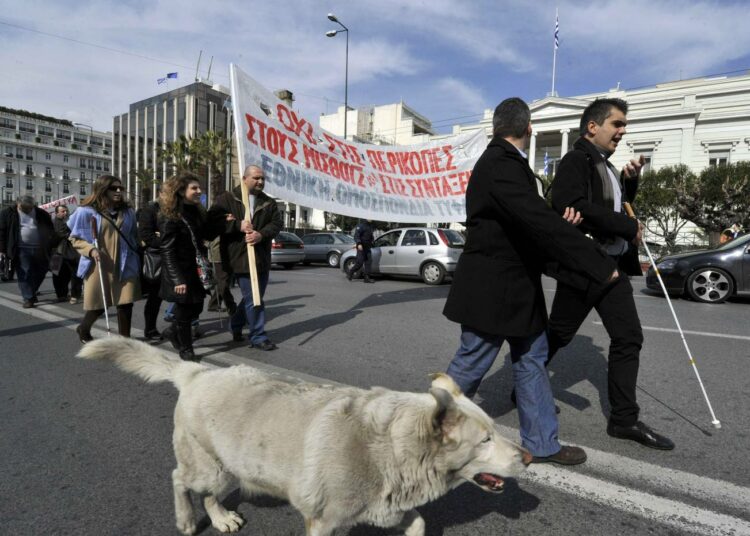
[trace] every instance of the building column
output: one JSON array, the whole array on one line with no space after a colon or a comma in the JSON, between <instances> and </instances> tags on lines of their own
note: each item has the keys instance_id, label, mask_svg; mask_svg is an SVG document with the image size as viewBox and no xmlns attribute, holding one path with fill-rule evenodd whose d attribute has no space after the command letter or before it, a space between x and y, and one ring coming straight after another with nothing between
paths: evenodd
<instances>
[{"instance_id":1,"label":"building column","mask_svg":"<svg viewBox=\"0 0 750 536\"><path fill-rule=\"evenodd\" d=\"M568 150L569 136L570 129L563 129L560 131L562 135L561 148L560 156L561 158L566 154Z\"/></svg>"},{"instance_id":2,"label":"building column","mask_svg":"<svg viewBox=\"0 0 750 536\"><path fill-rule=\"evenodd\" d=\"M153 120L152 153L152 201L156 201L156 195L157 191L156 187L157 171L158 166L157 159L158 131L157 133L158 125L157 117L158 111L158 103L153 104Z\"/></svg>"},{"instance_id":3,"label":"building column","mask_svg":"<svg viewBox=\"0 0 750 536\"><path fill-rule=\"evenodd\" d=\"M533 172L536 173L535 167L536 147L537 132L533 131L531 137L528 155L529 165Z\"/></svg>"}]
</instances>

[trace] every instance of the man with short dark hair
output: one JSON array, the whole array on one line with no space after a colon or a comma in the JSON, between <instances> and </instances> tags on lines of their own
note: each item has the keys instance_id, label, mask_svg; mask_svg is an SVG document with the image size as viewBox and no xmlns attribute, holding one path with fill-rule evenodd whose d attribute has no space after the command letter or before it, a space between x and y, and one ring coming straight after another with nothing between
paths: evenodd
<instances>
[{"instance_id":1,"label":"man with short dark hair","mask_svg":"<svg viewBox=\"0 0 750 536\"><path fill-rule=\"evenodd\" d=\"M351 281L353 277L360 269L363 271L365 283L374 283L369 274L371 259L371 251L374 239L374 233L371 219L365 219L358 224L354 231L354 238L357 252L355 264L346 273L347 280Z\"/></svg>"},{"instance_id":2,"label":"man with short dark hair","mask_svg":"<svg viewBox=\"0 0 750 536\"><path fill-rule=\"evenodd\" d=\"M534 456L533 461L572 465L585 462L586 453L578 447L561 446L558 440L558 424L548 376L544 364L547 360L546 309L540 275L548 264L556 262L582 278L603 284L618 277L615 263L573 227L581 218L570 210L560 219L537 193L536 181L524 151L532 132L529 107L519 98L504 100L496 109L493 121L494 136L473 169L466 193L467 239L456 270L444 311L446 317L461 324L460 346L447 371L469 398L474 396L484 376L493 364L504 341L508 341L511 351L513 378L518 397L518 409L522 444Z\"/></svg>"},{"instance_id":3,"label":"man with short dark hair","mask_svg":"<svg viewBox=\"0 0 750 536\"><path fill-rule=\"evenodd\" d=\"M57 274L53 273L53 285L59 302L68 300L68 288L70 284L70 294L69 303L76 304L81 298L83 280L76 275L80 256L68 240L71 230L67 225L67 221L69 213L67 205L57 205L55 209L53 223L56 236L60 241L55 251L62 258Z\"/></svg>"},{"instance_id":4,"label":"man with short dark hair","mask_svg":"<svg viewBox=\"0 0 750 536\"><path fill-rule=\"evenodd\" d=\"M619 174L608 161L626 132L628 105L622 99L597 99L584 110L580 127L581 136L561 161L550 191L553 209L561 213L570 206L582 214L583 221L579 229L593 238L625 275L642 275L637 250L642 234L642 225L623 211L623 202L633 200L637 189L639 174L645 159L631 160ZM652 448L667 450L674 448L674 443L639 421L639 407L636 401L636 386L643 335L634 300L632 287L627 277L621 277L612 285L575 285L559 280L549 321L550 360L558 350L570 342L591 309L596 309L611 340L608 361L608 391L610 411L607 433L612 437L633 440Z\"/></svg>"},{"instance_id":5,"label":"man with short dark hair","mask_svg":"<svg viewBox=\"0 0 750 536\"><path fill-rule=\"evenodd\" d=\"M36 207L34 198L30 196L22 196L17 199L16 206L7 207L0 214L0 256L11 259L17 270L18 284L22 295L24 308L32 308L37 301L36 294L47 273L50 248L56 244L51 216L45 211Z\"/></svg>"}]
</instances>

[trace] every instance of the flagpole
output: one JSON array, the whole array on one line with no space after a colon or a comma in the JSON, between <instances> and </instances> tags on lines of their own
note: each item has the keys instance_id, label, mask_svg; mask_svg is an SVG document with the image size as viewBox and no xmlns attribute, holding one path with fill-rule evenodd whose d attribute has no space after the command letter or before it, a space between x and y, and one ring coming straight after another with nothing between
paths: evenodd
<instances>
[{"instance_id":1,"label":"flagpole","mask_svg":"<svg viewBox=\"0 0 750 536\"><path fill-rule=\"evenodd\" d=\"M555 96L555 87L556 65L556 55L558 47L558 35L559 25L558 10L556 7L556 20L553 47L553 62L552 79L551 96Z\"/></svg>"}]
</instances>

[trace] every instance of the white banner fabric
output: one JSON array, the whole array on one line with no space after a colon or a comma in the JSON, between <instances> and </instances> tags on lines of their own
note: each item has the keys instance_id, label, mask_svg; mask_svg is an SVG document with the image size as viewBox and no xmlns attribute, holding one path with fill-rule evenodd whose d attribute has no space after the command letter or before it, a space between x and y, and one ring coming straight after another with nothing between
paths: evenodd
<instances>
[{"instance_id":1,"label":"white banner fabric","mask_svg":"<svg viewBox=\"0 0 750 536\"><path fill-rule=\"evenodd\" d=\"M72 213L78 205L78 197L75 195L71 195L66 197L55 200L38 206L48 212L53 212L57 206L62 205L74 205L71 207L69 207L69 212Z\"/></svg>"},{"instance_id":2,"label":"white banner fabric","mask_svg":"<svg viewBox=\"0 0 750 536\"><path fill-rule=\"evenodd\" d=\"M302 117L236 66L230 65L232 102L240 169L252 164L262 167L265 177L265 191L274 197L301 205L348 216L385 221L411 223L465 221L465 191L474 164L488 144L484 129L421 144L406 146L383 146L353 142L334 136Z\"/></svg>"}]
</instances>

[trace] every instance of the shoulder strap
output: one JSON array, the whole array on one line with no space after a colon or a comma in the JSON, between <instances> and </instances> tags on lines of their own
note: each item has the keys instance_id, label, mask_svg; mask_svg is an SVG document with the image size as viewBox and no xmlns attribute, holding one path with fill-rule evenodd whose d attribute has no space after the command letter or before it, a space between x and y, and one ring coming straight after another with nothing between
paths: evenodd
<instances>
[{"instance_id":1,"label":"shoulder strap","mask_svg":"<svg viewBox=\"0 0 750 536\"><path fill-rule=\"evenodd\" d=\"M181 215L181 220L186 226L190 234L192 243L193 243L195 249L197 254L201 255L202 254L197 244L197 242L195 236L191 227L187 220L182 216Z\"/></svg>"}]
</instances>

